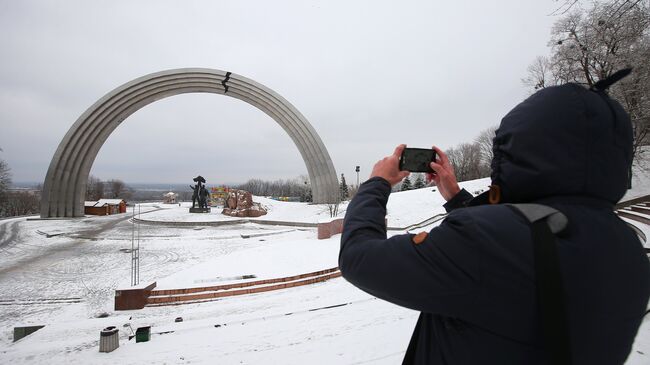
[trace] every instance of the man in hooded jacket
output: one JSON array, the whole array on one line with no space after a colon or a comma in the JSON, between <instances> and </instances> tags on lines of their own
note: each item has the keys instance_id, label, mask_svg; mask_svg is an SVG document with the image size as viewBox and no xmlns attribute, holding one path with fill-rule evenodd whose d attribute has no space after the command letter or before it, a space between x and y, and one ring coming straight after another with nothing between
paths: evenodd
<instances>
[{"instance_id":1,"label":"man in hooded jacket","mask_svg":"<svg viewBox=\"0 0 650 365\"><path fill-rule=\"evenodd\" d=\"M574 83L542 89L517 106L503 118L493 141L491 203L484 194L474 198L459 187L444 153L436 148L441 159L431 164L438 189L447 201L445 207L449 213L445 220L426 235L397 235L387 238L385 219L387 202L392 187L409 173L398 170L398 161L404 145L375 165L370 179L363 184L347 209L341 241L339 267L344 277L357 287L379 298L421 312L404 358L404 364L548 364L550 360L543 338L533 259L533 243L529 221L506 203L529 203L542 204L558 210L568 218L568 226L555 237L563 283L572 364L621 364L625 362L643 317L650 293L650 269L647 257L637 235L614 213L614 206L623 196L628 186L632 160L632 133L630 120L625 111L602 90L589 90Z\"/></svg>"}]
</instances>

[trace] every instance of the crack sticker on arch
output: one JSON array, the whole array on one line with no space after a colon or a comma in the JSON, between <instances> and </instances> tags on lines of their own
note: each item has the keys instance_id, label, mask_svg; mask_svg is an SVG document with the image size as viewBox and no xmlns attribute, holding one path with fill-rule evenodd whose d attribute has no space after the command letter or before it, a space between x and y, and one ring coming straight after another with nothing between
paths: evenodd
<instances>
[{"instance_id":1,"label":"crack sticker on arch","mask_svg":"<svg viewBox=\"0 0 650 365\"><path fill-rule=\"evenodd\" d=\"M228 92L229 86L227 84L230 78L231 72L227 72L225 78L221 83L224 88L224 94Z\"/></svg>"}]
</instances>

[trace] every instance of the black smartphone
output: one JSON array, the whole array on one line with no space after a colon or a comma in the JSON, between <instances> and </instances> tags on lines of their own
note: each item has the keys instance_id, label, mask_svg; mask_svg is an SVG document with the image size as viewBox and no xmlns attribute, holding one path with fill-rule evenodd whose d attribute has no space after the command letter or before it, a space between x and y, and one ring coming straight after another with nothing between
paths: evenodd
<instances>
[{"instance_id":1,"label":"black smartphone","mask_svg":"<svg viewBox=\"0 0 650 365\"><path fill-rule=\"evenodd\" d=\"M430 162L436 161L436 153L434 149L411 148L405 148L403 151L399 161L399 169L403 171L416 172L425 172L430 173L434 172L430 166Z\"/></svg>"}]
</instances>

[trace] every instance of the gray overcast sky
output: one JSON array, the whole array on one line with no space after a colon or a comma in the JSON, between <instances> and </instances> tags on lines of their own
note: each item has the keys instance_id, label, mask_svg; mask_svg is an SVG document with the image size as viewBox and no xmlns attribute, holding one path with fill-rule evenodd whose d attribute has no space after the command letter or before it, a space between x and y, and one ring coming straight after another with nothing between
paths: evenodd
<instances>
[{"instance_id":1,"label":"gray overcast sky","mask_svg":"<svg viewBox=\"0 0 650 365\"><path fill-rule=\"evenodd\" d=\"M534 57L548 53L547 44L554 17L548 16L558 4L550 0L466 1L124 1L28 1L0 0L0 149L0 157L10 164L14 181L42 181L60 140L78 117L105 93L135 78L161 70L186 67L203 67L235 72L270 87L291 102L309 120L326 145L339 175L344 172L349 183L355 180L354 165L360 165L365 180L375 161L387 154L400 142L419 148L436 144L444 149L473 139L480 130L499 122L503 115L529 94L520 81ZM185 94L158 101L136 112L113 133L100 151L90 173L103 179L118 178L128 182L185 182L200 173L211 183L241 182L253 177L270 179L295 177L307 171L294 143L270 117L242 101L214 94Z\"/></svg>"}]
</instances>

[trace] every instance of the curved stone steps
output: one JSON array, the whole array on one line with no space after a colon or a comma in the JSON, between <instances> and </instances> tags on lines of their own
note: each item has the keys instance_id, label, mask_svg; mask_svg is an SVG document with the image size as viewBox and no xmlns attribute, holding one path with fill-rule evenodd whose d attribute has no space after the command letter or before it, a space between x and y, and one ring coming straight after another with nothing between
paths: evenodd
<instances>
[{"instance_id":1,"label":"curved stone steps","mask_svg":"<svg viewBox=\"0 0 650 365\"><path fill-rule=\"evenodd\" d=\"M637 214L632 211L619 210L615 212L618 214L618 215L635 221L650 226L650 216L646 216L639 214Z\"/></svg>"},{"instance_id":2,"label":"curved stone steps","mask_svg":"<svg viewBox=\"0 0 650 365\"><path fill-rule=\"evenodd\" d=\"M215 300L226 297L266 292L313 284L341 276L340 270L336 267L329 269L293 276L213 286L175 289L152 290L155 284L143 291L145 298L144 306L159 306L189 304ZM617 205L615 213L622 217L640 224L644 228L650 229L650 195L642 200L638 199ZM637 225L627 222L645 244L647 238L643 230ZM439 217L433 217L419 224L431 223L428 220L434 220ZM650 248L646 248L646 252L650 253Z\"/></svg>"},{"instance_id":3,"label":"curved stone steps","mask_svg":"<svg viewBox=\"0 0 650 365\"><path fill-rule=\"evenodd\" d=\"M153 306L187 304L213 300L225 297L259 293L313 284L342 276L337 266L336 267L329 269L293 276L237 283L205 287L199 287L193 288L152 290L149 295L146 301L146 306Z\"/></svg>"},{"instance_id":4,"label":"curved stone steps","mask_svg":"<svg viewBox=\"0 0 650 365\"><path fill-rule=\"evenodd\" d=\"M645 205L633 205L629 207L631 210L636 212L641 213L648 215L650 215L650 207L649 207Z\"/></svg>"},{"instance_id":5,"label":"curved stone steps","mask_svg":"<svg viewBox=\"0 0 650 365\"><path fill-rule=\"evenodd\" d=\"M646 230L650 230L650 196L646 196L640 198L634 199L627 202L619 203L616 207L615 213L620 217L627 218L625 219L633 221L635 223L627 222L630 227L635 230L635 231L645 246L648 238L644 232ZM645 247L646 253L650 254L650 248Z\"/></svg>"}]
</instances>

